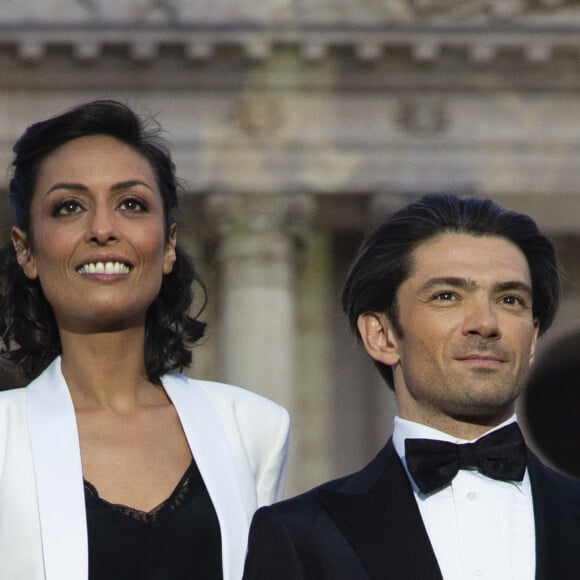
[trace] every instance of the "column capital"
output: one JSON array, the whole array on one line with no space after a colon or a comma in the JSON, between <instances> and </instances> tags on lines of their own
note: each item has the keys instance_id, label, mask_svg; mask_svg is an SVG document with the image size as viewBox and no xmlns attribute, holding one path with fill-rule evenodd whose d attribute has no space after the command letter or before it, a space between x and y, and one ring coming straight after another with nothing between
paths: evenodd
<instances>
[{"instance_id":1,"label":"column capital","mask_svg":"<svg viewBox=\"0 0 580 580\"><path fill-rule=\"evenodd\" d=\"M240 235L281 234L292 237L299 241L307 234L316 210L316 205L313 197L306 194L274 194L220 193L205 196L203 205L208 227L211 235L216 233L220 236Z\"/></svg>"}]
</instances>

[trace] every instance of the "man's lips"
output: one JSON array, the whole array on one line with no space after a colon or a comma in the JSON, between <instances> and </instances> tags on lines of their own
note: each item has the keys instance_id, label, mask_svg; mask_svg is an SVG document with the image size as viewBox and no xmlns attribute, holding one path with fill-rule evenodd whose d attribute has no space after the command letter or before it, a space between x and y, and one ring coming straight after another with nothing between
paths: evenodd
<instances>
[{"instance_id":1,"label":"man's lips","mask_svg":"<svg viewBox=\"0 0 580 580\"><path fill-rule=\"evenodd\" d=\"M504 362L503 361L499 356L492 355L478 354L474 354L470 355L457 357L461 360L492 360L500 362Z\"/></svg>"},{"instance_id":2,"label":"man's lips","mask_svg":"<svg viewBox=\"0 0 580 580\"><path fill-rule=\"evenodd\" d=\"M498 368L507 361L506 360L497 356L492 355L480 354L474 354L470 355L457 357L456 361L457 360L465 363L470 366L482 367L489 368Z\"/></svg>"}]
</instances>

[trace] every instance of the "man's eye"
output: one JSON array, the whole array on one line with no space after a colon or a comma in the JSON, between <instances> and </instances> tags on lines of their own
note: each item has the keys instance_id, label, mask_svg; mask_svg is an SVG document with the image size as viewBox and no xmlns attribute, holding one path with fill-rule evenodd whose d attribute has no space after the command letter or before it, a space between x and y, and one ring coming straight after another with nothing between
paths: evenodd
<instances>
[{"instance_id":1,"label":"man's eye","mask_svg":"<svg viewBox=\"0 0 580 580\"><path fill-rule=\"evenodd\" d=\"M452 292L441 292L434 296L434 298L438 301L451 301L456 299L458 297Z\"/></svg>"},{"instance_id":2,"label":"man's eye","mask_svg":"<svg viewBox=\"0 0 580 580\"><path fill-rule=\"evenodd\" d=\"M502 298L502 302L509 305L519 306L523 306L525 305L524 301L521 297L513 295L509 295Z\"/></svg>"}]
</instances>

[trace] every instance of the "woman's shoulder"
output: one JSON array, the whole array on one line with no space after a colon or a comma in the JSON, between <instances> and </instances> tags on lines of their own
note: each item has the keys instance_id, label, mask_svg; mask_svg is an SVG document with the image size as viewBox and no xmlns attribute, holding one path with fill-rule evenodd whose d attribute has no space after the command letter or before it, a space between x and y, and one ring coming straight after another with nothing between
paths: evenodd
<instances>
[{"instance_id":1,"label":"woman's shoulder","mask_svg":"<svg viewBox=\"0 0 580 580\"><path fill-rule=\"evenodd\" d=\"M196 379L176 373L171 376L187 383L190 388L200 388L211 400L219 400L226 403L246 405L258 408L277 410L282 413L286 413L285 409L277 403L266 397L248 389L222 382Z\"/></svg>"},{"instance_id":2,"label":"woman's shoulder","mask_svg":"<svg viewBox=\"0 0 580 580\"><path fill-rule=\"evenodd\" d=\"M184 375L174 374L174 377L186 382L188 387L194 389L200 389L207 397L221 415L234 415L238 422L253 422L258 421L263 422L264 426L270 425L276 428L282 426L286 429L289 424L289 415L285 408L266 397L244 388L222 382L202 380L191 378Z\"/></svg>"},{"instance_id":3,"label":"woman's shoulder","mask_svg":"<svg viewBox=\"0 0 580 580\"><path fill-rule=\"evenodd\" d=\"M210 397L222 397L237 403L242 404L250 405L260 409L260 408L280 411L286 413L285 409L277 403L266 397L248 389L230 384L212 381L197 381Z\"/></svg>"}]
</instances>

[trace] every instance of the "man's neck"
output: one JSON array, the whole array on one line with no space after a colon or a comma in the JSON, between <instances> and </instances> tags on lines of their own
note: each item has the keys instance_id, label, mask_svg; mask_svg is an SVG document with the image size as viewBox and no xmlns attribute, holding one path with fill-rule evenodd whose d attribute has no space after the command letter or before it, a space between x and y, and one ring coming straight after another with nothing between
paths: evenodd
<instances>
[{"instance_id":1,"label":"man's neck","mask_svg":"<svg viewBox=\"0 0 580 580\"><path fill-rule=\"evenodd\" d=\"M476 434L472 436L472 432L467 433L468 436L463 436L464 432L452 431L454 432L423 423L407 419L398 415L394 418L394 431L402 430L405 433L420 433L421 438L429 438L440 439L457 442L460 441L473 441L493 431L501 428L513 422L517 422L517 417L515 413L503 421L483 429L478 429ZM416 437L419 435L412 435Z\"/></svg>"}]
</instances>

